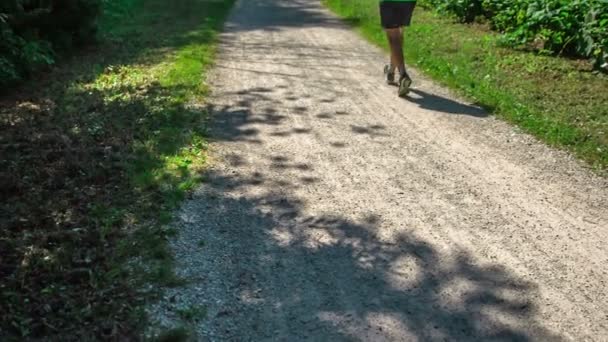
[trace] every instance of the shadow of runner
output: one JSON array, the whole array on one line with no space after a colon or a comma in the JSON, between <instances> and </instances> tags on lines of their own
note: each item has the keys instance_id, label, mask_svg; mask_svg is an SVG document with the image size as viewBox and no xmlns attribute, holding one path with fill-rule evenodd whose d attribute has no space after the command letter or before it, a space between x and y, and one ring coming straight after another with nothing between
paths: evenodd
<instances>
[{"instance_id":1,"label":"shadow of runner","mask_svg":"<svg viewBox=\"0 0 608 342\"><path fill-rule=\"evenodd\" d=\"M467 115L481 118L489 116L486 111L479 107L468 105L451 100L447 98L436 95L434 95L419 89L411 89L410 94L415 94L416 96L407 95L407 100L416 104L422 108L427 110L455 114Z\"/></svg>"}]
</instances>

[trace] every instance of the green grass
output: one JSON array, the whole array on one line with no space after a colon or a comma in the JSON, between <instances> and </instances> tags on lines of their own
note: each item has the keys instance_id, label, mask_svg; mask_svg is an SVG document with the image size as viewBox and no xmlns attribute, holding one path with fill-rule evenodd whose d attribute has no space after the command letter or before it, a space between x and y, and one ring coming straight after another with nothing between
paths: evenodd
<instances>
[{"instance_id":1,"label":"green grass","mask_svg":"<svg viewBox=\"0 0 608 342\"><path fill-rule=\"evenodd\" d=\"M443 84L455 89L505 120L513 123L551 145L570 150L597 170L605 170L608 166L608 97L605 92L608 87L608 76L592 72L592 65L586 62L545 56L500 47L498 36L479 25L462 25L418 7L414 15L413 24L406 32L405 45L406 61ZM324 0L325 5L352 24L369 40L388 50L386 39L379 25L378 0Z\"/></svg>"},{"instance_id":2,"label":"green grass","mask_svg":"<svg viewBox=\"0 0 608 342\"><path fill-rule=\"evenodd\" d=\"M140 290L146 282L177 287L186 281L175 276L166 240L177 233L170 225L173 211L198 182L205 163L206 147L204 99L206 94L205 72L213 61L215 38L234 0L124 0L109 2L101 22L101 43L62 65L51 73L0 99L0 185L6 195L0 204L0 211L10 213L0 217L0 260L0 336L4 340L40 339L65 341L138 339L144 324L143 303L155 293Z\"/></svg>"}]
</instances>

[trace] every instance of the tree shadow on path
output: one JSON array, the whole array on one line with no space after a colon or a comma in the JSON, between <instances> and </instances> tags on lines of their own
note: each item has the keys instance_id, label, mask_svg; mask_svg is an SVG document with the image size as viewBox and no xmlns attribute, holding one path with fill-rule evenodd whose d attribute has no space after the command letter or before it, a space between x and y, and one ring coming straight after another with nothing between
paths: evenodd
<instances>
[{"instance_id":1,"label":"tree shadow on path","mask_svg":"<svg viewBox=\"0 0 608 342\"><path fill-rule=\"evenodd\" d=\"M532 299L538 296L538 286L521 278L502 265L489 263L452 243L442 244L419 235L434 228L401 216L404 222L392 222L380 212L360 209L354 214L332 202L330 184L323 184L314 191L307 189L321 183L312 157L303 164L299 156L287 154L285 145L264 140L275 133L286 139L309 131L296 131L288 116L301 117L307 110L321 120L345 120L319 108L306 108L307 103L291 104L288 91L290 81L303 75L292 73L287 64L302 56L316 60L331 53L323 49L300 51L301 56L286 54L275 70L252 70L248 59L265 59L262 53L242 53L236 39L223 45L244 61L237 71L254 73L263 87L228 89L215 95L236 100L227 104L221 101L209 109L213 116L211 139L222 143L217 154L228 163L219 163L205 174L205 185L182 210L183 231L177 246L177 259L194 265L183 270L186 276L205 278L203 282L179 291L191 293L184 297L209 298L208 317L199 328L199 333L214 340L347 341L367 340L474 341L505 341L558 340L537 321L537 308ZM277 1L251 0L268 10L250 20L235 20L227 27L230 32L279 30L283 27L337 25L342 28L344 23L330 21L311 7L312 1L281 2L287 9L277 16ZM423 108L482 117L471 107L419 91L418 104ZM332 76L308 82L313 100L337 101L341 98ZM364 121L350 126L351 136L383 137L384 126ZM261 41L255 51L288 48L288 43ZM310 202L323 200L325 206L312 211ZM220 66L222 70L235 70L232 65ZM357 113L349 113L352 120L359 118ZM205 241L205 248L201 250L198 241Z\"/></svg>"},{"instance_id":2,"label":"tree shadow on path","mask_svg":"<svg viewBox=\"0 0 608 342\"><path fill-rule=\"evenodd\" d=\"M294 195L305 183L297 180L287 182L261 170L249 175L241 170L235 174L227 175L220 171L208 171L207 186L197 197L196 219L188 225L215 243L201 257L209 258L221 254L230 262L221 266L222 275L228 284L222 297L230 299L219 308L210 308L209 325L232 328L220 332L221 338L263 340L338 340L505 341L560 340L539 325L535 318L536 308L531 299L538 294L535 284L520 279L504 267L494 264L481 264L465 250L457 248L446 251L416 236L414 227L387 227L382 217L374 213L363 214L355 220L330 212L308 215L305 201ZM399 230L395 237L387 239L377 234L388 229ZM289 158L275 156L284 164L289 165Z\"/></svg>"}]
</instances>

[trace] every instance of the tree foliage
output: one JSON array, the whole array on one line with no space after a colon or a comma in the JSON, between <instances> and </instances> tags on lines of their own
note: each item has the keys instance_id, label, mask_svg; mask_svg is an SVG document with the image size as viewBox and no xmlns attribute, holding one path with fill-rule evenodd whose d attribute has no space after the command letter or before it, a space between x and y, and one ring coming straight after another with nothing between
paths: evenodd
<instances>
[{"instance_id":1,"label":"tree foliage","mask_svg":"<svg viewBox=\"0 0 608 342\"><path fill-rule=\"evenodd\" d=\"M441 12L453 14L462 22L472 22L479 18L489 21L492 28L504 34L504 42L514 46L532 46L541 51L545 52L590 58L594 59L598 65L605 63L608 57L608 0L424 0L425 4L433 7Z\"/></svg>"},{"instance_id":2,"label":"tree foliage","mask_svg":"<svg viewBox=\"0 0 608 342\"><path fill-rule=\"evenodd\" d=\"M74 46L81 45L91 41L95 37L96 22L101 6L101 0L3 0L0 4L0 87L4 88L28 76L34 72L55 63L56 59Z\"/></svg>"}]
</instances>

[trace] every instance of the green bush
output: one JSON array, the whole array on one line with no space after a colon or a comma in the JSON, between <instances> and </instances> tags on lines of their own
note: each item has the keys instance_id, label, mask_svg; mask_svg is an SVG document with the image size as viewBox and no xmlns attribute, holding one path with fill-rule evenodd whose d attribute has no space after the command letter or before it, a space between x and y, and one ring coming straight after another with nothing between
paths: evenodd
<instances>
[{"instance_id":1,"label":"green bush","mask_svg":"<svg viewBox=\"0 0 608 342\"><path fill-rule=\"evenodd\" d=\"M2 89L30 75L34 72L54 63L57 57L69 51L72 47L88 43L94 39L96 28L96 21L101 9L101 0L1 0L0 5L0 85Z\"/></svg>"},{"instance_id":2,"label":"green bush","mask_svg":"<svg viewBox=\"0 0 608 342\"><path fill-rule=\"evenodd\" d=\"M449 13L454 15L462 22L472 22L479 16L483 13L482 2L481 0L427 0L423 2L429 3L435 6L439 12Z\"/></svg>"},{"instance_id":3,"label":"green bush","mask_svg":"<svg viewBox=\"0 0 608 342\"><path fill-rule=\"evenodd\" d=\"M541 51L545 52L590 58L594 59L598 65L605 63L608 56L608 0L423 0L423 3L436 8L438 11L456 16L461 22L471 22L480 17L487 19L494 30L504 33L504 42L514 46L531 46Z\"/></svg>"}]
</instances>

